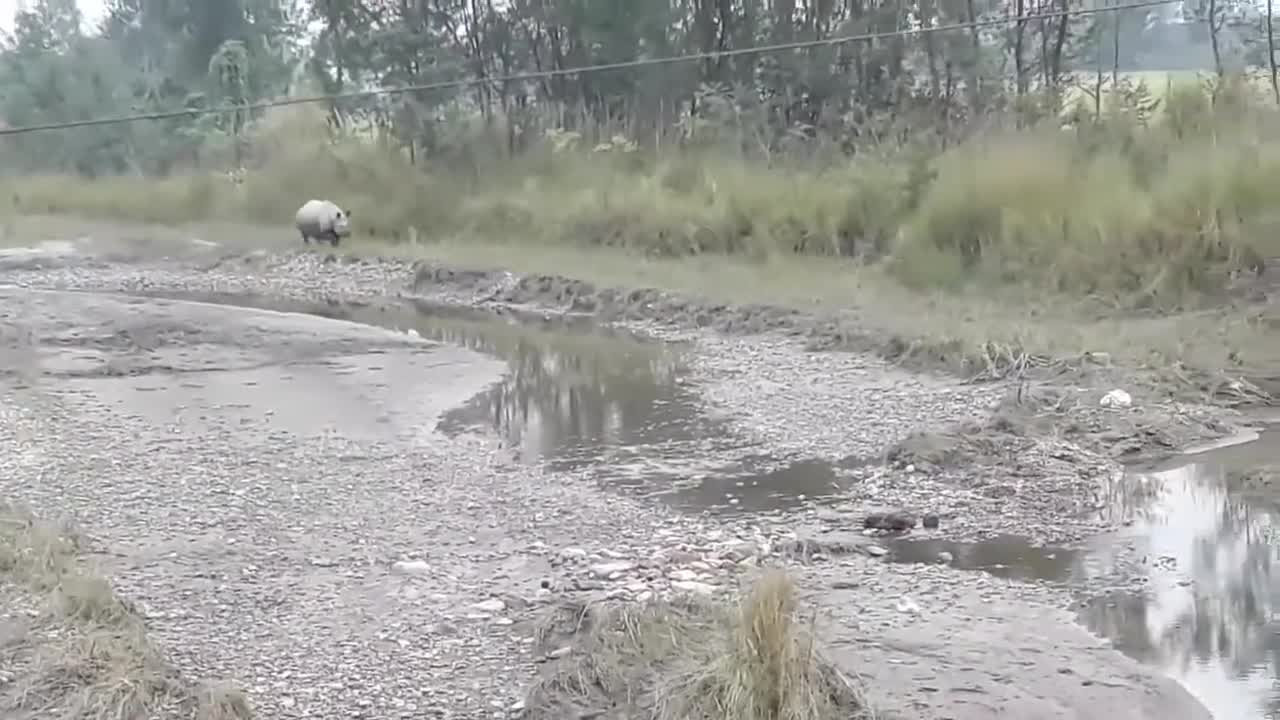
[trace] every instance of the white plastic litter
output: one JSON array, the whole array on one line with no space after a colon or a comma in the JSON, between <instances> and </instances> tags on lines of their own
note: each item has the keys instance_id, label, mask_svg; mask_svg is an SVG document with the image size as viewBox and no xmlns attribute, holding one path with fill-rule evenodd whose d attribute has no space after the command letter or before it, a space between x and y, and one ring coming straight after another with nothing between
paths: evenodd
<instances>
[{"instance_id":1,"label":"white plastic litter","mask_svg":"<svg viewBox=\"0 0 1280 720\"><path fill-rule=\"evenodd\" d=\"M1125 408L1130 407L1132 403L1132 399L1129 393L1121 389L1114 389L1102 397L1100 404L1106 408Z\"/></svg>"}]
</instances>

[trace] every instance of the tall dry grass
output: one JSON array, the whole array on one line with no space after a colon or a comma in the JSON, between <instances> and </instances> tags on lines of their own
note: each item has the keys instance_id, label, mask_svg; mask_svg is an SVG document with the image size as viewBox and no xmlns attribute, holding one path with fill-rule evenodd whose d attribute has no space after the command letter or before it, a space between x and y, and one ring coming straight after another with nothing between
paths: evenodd
<instances>
[{"instance_id":1,"label":"tall dry grass","mask_svg":"<svg viewBox=\"0 0 1280 720\"><path fill-rule=\"evenodd\" d=\"M80 535L69 527L40 521L29 512L0 500L0 592L0 600L25 594L42 613L0 646L0 668L11 673L10 682L0 684L0 717L58 717L67 720L118 720L124 718L171 718L185 720L247 720L254 715L244 694L229 685L196 683L184 678L149 640L145 621L108 581L86 566Z\"/></svg>"},{"instance_id":2,"label":"tall dry grass","mask_svg":"<svg viewBox=\"0 0 1280 720\"><path fill-rule=\"evenodd\" d=\"M784 571L776 568L763 572L734 605L689 596L669 602L556 606L540 631L540 645L554 652L555 658L543 667L526 698L526 718L548 720L577 716L646 717L658 720L869 720L876 717L857 680L846 677L820 646L811 620L797 616L796 587Z\"/></svg>"},{"instance_id":3,"label":"tall dry grass","mask_svg":"<svg viewBox=\"0 0 1280 720\"><path fill-rule=\"evenodd\" d=\"M1165 89L1153 119L1122 108L1068 130L1057 126L984 134L939 153L917 148L861 154L855 157L817 162L751 157L713 145L652 153L623 142L576 146L563 135L549 137L516 158L494 150L495 139L478 134L466 163L428 160L414 166L400 150L366 139L331 139L318 110L292 108L267 117L249 141L253 163L239 186L210 170L165 178L115 177L90 181L62 176L9 179L2 193L14 212L64 214L161 223L218 219L287 226L296 207L311 196L332 198L352 209L358 236L386 242L448 240L503 244L610 247L653 256L724 255L760 259L794 255L855 257L873 262L910 287L1019 286L1041 292L1094 295L1125 304L1178 305L1218 289L1233 272L1258 268L1261 259L1280 253L1280 114L1247 92L1225 84L1211 91L1193 83Z\"/></svg>"}]
</instances>

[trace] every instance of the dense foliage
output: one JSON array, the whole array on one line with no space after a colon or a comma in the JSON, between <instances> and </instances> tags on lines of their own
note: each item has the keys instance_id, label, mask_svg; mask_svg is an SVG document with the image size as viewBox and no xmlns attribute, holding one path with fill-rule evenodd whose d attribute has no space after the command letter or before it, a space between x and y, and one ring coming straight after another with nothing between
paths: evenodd
<instances>
[{"instance_id":1,"label":"dense foliage","mask_svg":"<svg viewBox=\"0 0 1280 720\"><path fill-rule=\"evenodd\" d=\"M332 117L356 122L399 144L411 157L456 151L459 128L483 124L513 152L550 130L592 132L591 143L621 135L643 144L688 138L703 125L738 130L730 139L748 150L771 150L818 135L839 139L845 149L925 134L944 140L970 131L973 119L1012 109L1025 118L1057 107L1072 82L1093 88L1115 71L1219 64L1257 54L1263 22L1222 1L1091 16L1072 16L1076 0L635 0L209 0L111 0L99 27L87 27L74 0L37 0L16 15L0 56L0 117L11 126L179 108L241 103L293 94L343 91L460 78L495 78L513 73L966 22L1005 15L1036 17L997 28L929 33L886 40L524 82L493 82L459 90L387 96L335 105ZM131 171L163 173L211 160L224 168L245 164L238 139L255 117L240 112L24 136L3 142L4 166L8 172L57 171L91 175ZM1214 13L1216 34L1201 20Z\"/></svg>"}]
</instances>

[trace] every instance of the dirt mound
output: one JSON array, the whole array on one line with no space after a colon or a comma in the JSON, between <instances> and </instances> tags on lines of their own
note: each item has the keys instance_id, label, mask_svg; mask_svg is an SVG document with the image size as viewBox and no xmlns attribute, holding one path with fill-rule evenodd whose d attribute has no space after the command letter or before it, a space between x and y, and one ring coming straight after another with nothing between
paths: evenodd
<instances>
[{"instance_id":1,"label":"dirt mound","mask_svg":"<svg viewBox=\"0 0 1280 720\"><path fill-rule=\"evenodd\" d=\"M1061 382L1049 383L1022 382L1012 389L987 418L942 431L918 432L906 438L889 451L886 460L896 465L935 471L977 466L993 467L1026 462L1033 456L1041 456L1034 465L1047 468L1059 461L1082 462L1061 440L1104 457L1128 463L1151 461L1170 455L1193 443L1219 439L1236 433L1239 429L1222 421L1206 408L1189 405L1161 397L1147 389L1135 389L1131 407L1109 407L1103 400L1108 386L1089 387Z\"/></svg>"},{"instance_id":2,"label":"dirt mound","mask_svg":"<svg viewBox=\"0 0 1280 720\"><path fill-rule=\"evenodd\" d=\"M556 608L539 635L540 647L547 660L526 701L524 717L533 720L558 720L569 717L621 718L650 717L662 720L692 720L731 717L741 720L847 720L873 717L858 689L819 651L812 633L795 615L795 591L790 579L780 571L767 571L735 609L690 599L647 605L565 605Z\"/></svg>"},{"instance_id":3,"label":"dirt mound","mask_svg":"<svg viewBox=\"0 0 1280 720\"><path fill-rule=\"evenodd\" d=\"M81 539L72 529L41 524L28 512L0 503L0 630L0 715L15 720L58 718L65 720L114 720L120 718L152 718L158 720L247 720L253 716L245 696L229 687L197 684L186 679L147 641L145 622L127 602L116 595L108 581L88 571L81 560Z\"/></svg>"}]
</instances>

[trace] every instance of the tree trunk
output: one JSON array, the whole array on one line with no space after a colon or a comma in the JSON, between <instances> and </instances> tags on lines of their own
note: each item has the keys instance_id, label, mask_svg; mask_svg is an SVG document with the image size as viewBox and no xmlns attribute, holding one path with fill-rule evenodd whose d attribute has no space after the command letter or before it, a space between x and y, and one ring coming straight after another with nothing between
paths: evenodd
<instances>
[{"instance_id":1,"label":"tree trunk","mask_svg":"<svg viewBox=\"0 0 1280 720\"><path fill-rule=\"evenodd\" d=\"M1280 106L1280 78L1277 71L1277 63L1275 55L1275 48L1273 24L1273 4L1274 0L1267 0L1266 7L1267 14L1266 21L1267 42L1270 77L1275 102Z\"/></svg>"},{"instance_id":2,"label":"tree trunk","mask_svg":"<svg viewBox=\"0 0 1280 720\"><path fill-rule=\"evenodd\" d=\"M1068 35L1068 30L1070 21L1069 0L1061 0L1061 14L1059 18L1058 30L1050 62L1052 67L1051 82L1055 87L1061 82L1061 75L1062 61Z\"/></svg>"},{"instance_id":3,"label":"tree trunk","mask_svg":"<svg viewBox=\"0 0 1280 720\"><path fill-rule=\"evenodd\" d=\"M977 19L975 0L966 0L967 21L971 24L970 40L972 52L969 85L971 109L975 114L980 113L982 108L981 91L981 51L980 30L975 26Z\"/></svg>"},{"instance_id":4,"label":"tree trunk","mask_svg":"<svg viewBox=\"0 0 1280 720\"><path fill-rule=\"evenodd\" d=\"M936 44L935 33L927 31L933 26L936 16L936 10L932 2L922 2L920 6L922 27L926 30L923 35L929 78L930 96L933 101L937 102L940 98L941 81L938 60L938 54Z\"/></svg>"},{"instance_id":5,"label":"tree trunk","mask_svg":"<svg viewBox=\"0 0 1280 720\"><path fill-rule=\"evenodd\" d=\"M1215 70L1219 77L1224 76L1224 70L1221 58L1218 34L1221 28L1218 18L1218 9L1217 0L1209 0L1208 5L1208 21L1211 45Z\"/></svg>"},{"instance_id":6,"label":"tree trunk","mask_svg":"<svg viewBox=\"0 0 1280 720\"><path fill-rule=\"evenodd\" d=\"M1025 61L1023 55L1026 23L1025 18L1026 13L1025 0L1015 0L1015 10L1016 18L1014 46L1013 50L1014 60L1016 94L1020 98L1025 95L1027 88L1027 81L1025 69Z\"/></svg>"},{"instance_id":7,"label":"tree trunk","mask_svg":"<svg viewBox=\"0 0 1280 720\"><path fill-rule=\"evenodd\" d=\"M1113 14L1113 46L1112 69L1112 85L1111 89L1113 93L1117 91L1119 87L1120 44L1121 31L1122 11L1116 10Z\"/></svg>"}]
</instances>

